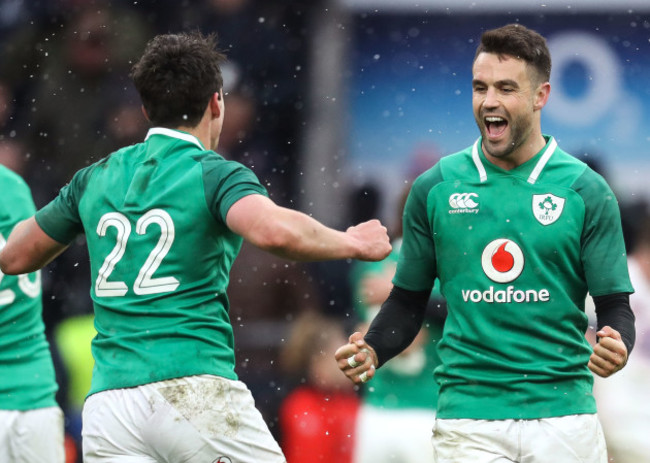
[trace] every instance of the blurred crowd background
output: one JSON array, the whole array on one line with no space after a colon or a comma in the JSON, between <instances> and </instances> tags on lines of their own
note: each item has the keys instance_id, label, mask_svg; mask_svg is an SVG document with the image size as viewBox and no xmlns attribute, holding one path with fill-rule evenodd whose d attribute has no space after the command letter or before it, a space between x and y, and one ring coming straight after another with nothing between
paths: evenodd
<instances>
[{"instance_id":1,"label":"blurred crowd background","mask_svg":"<svg viewBox=\"0 0 650 463\"><path fill-rule=\"evenodd\" d=\"M400 222L392 212L399 195L376 180L339 175L346 144L354 135L345 131L345 109L336 98L341 85L364 68L346 69L346 52L352 45L344 30L378 12L374 9L349 11L341 1L309 0L1 0L0 5L0 162L23 176L32 189L37 208L51 200L77 169L101 159L117 148L143 140L148 127L140 109L140 101L128 77L130 67L150 38L159 33L198 29L205 33L216 32L229 60L224 69L226 116L218 153L252 168L277 203L311 212L326 224L342 228L367 218L380 217L397 236ZM327 394L343 394L337 403L349 411L335 447L354 440L354 414L363 392L330 376L335 346L354 329L360 318L354 310L357 282L351 278L353 263L301 264L280 260L245 244L232 272L230 290L231 318L235 331L238 375L250 388L273 433L282 442L289 442L289 425L283 437L282 407L289 394L310 383ZM633 304L638 320L637 346L626 370L612 384L595 383L603 420L616 463L650 461L650 453L626 457L623 450L632 445L640 452L648 452L645 438L650 430L650 406L640 398L650 390L650 224L644 196L619 196L637 291ZM72 463L79 438L81 405L89 385L92 362L88 345L94 333L89 288L89 263L82 238L42 272L44 317L58 372L59 402L65 411ZM406 185L440 156L450 153L432 143L410 153L392 152L407 167L401 183ZM597 157L582 156L606 177L609 173ZM294 453L287 452L289 463L312 460ZM333 417L340 408L332 407L320 413ZM304 332L321 340L313 348ZM381 139L384 127L374 127L377 139ZM475 138L476 130L470 125L463 128ZM319 437L332 440L336 431ZM466 116L471 117L471 107L467 101ZM646 37L650 37L650 26L645 22ZM303 352L306 358L296 359L296 352ZM373 36L370 26L362 34ZM295 332L302 333L302 346Z\"/></svg>"}]
</instances>

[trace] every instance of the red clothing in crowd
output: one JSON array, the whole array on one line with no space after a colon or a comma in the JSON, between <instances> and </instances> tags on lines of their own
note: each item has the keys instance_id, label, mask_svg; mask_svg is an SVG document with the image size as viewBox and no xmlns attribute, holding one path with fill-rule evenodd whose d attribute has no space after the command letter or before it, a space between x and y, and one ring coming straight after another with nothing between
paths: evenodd
<instances>
[{"instance_id":1,"label":"red clothing in crowd","mask_svg":"<svg viewBox=\"0 0 650 463\"><path fill-rule=\"evenodd\" d=\"M280 409L280 421L282 432L282 448L289 463L309 463L321 461L331 463L351 463L354 449L354 432L359 403L359 397L352 392L333 392L329 394L309 386L301 386L287 396Z\"/></svg>"}]
</instances>

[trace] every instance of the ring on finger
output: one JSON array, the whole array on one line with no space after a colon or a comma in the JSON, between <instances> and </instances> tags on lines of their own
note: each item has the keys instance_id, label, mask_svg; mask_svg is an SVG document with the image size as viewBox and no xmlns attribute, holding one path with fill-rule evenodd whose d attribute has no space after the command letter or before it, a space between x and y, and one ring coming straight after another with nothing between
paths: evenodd
<instances>
[{"instance_id":1,"label":"ring on finger","mask_svg":"<svg viewBox=\"0 0 650 463\"><path fill-rule=\"evenodd\" d=\"M352 368L355 368L362 364L364 362L359 362L355 360L355 355L353 355L347 358L348 365Z\"/></svg>"}]
</instances>

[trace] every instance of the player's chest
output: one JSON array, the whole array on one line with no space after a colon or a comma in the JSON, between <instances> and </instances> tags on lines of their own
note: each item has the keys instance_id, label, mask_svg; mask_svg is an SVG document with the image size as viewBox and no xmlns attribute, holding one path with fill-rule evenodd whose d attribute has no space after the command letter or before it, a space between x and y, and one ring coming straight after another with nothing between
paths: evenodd
<instances>
[{"instance_id":1,"label":"player's chest","mask_svg":"<svg viewBox=\"0 0 650 463\"><path fill-rule=\"evenodd\" d=\"M564 246L574 246L579 244L584 222L584 206L578 194L567 188L544 185L531 185L518 179L502 179L488 184L476 184L458 182L441 185L430 193L428 204L433 236L435 241L443 246L460 245L466 249L502 238L514 240L539 249L557 249Z\"/></svg>"}]
</instances>

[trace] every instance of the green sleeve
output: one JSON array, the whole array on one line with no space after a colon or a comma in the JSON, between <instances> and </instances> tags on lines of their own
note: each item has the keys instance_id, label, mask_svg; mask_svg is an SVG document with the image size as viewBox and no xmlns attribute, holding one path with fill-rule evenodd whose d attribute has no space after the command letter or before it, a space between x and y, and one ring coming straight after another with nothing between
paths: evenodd
<instances>
[{"instance_id":1,"label":"green sleeve","mask_svg":"<svg viewBox=\"0 0 650 463\"><path fill-rule=\"evenodd\" d=\"M219 156L213 156L203 160L203 178L206 201L210 211L217 220L225 224L228 211L233 204L245 196L253 194L260 194L268 196L266 189L262 186L255 174L250 169L235 161L226 161Z\"/></svg>"},{"instance_id":2,"label":"green sleeve","mask_svg":"<svg viewBox=\"0 0 650 463\"><path fill-rule=\"evenodd\" d=\"M629 279L626 252L623 236L619 207L615 195L602 177L588 168L574 183L574 188L583 199L585 206L585 220L581 242L581 253L585 275L589 291L592 296L598 296L622 292L632 293L633 289Z\"/></svg>"},{"instance_id":3,"label":"green sleeve","mask_svg":"<svg viewBox=\"0 0 650 463\"><path fill-rule=\"evenodd\" d=\"M437 274L435 244L433 238L432 221L431 219L433 212L430 208L428 199L431 189L443 179L438 164L416 179L410 192L405 206L403 218L403 240L398 262L397 269L393 282L396 286L413 291L431 291Z\"/></svg>"},{"instance_id":4,"label":"green sleeve","mask_svg":"<svg viewBox=\"0 0 650 463\"><path fill-rule=\"evenodd\" d=\"M78 209L79 203L94 169L98 164L94 164L78 171L74 176L69 184L62 188L56 198L49 203L37 212L35 216L36 221L46 234L60 243L67 244L71 242L76 236L84 231Z\"/></svg>"}]
</instances>

